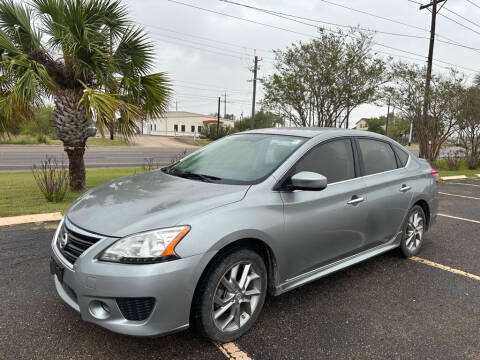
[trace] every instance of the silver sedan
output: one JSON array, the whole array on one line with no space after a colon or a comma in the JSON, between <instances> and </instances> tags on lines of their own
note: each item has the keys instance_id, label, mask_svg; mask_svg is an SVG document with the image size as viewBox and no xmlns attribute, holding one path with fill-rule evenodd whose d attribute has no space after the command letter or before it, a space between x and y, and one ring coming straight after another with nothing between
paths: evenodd
<instances>
[{"instance_id":1,"label":"silver sedan","mask_svg":"<svg viewBox=\"0 0 480 360\"><path fill-rule=\"evenodd\" d=\"M82 319L119 333L140 336L152 336L182 330L192 325L204 336L222 343L236 339L250 329L258 317L267 295L275 296L376 255L395 249L405 257L416 255L421 248L425 233L434 223L438 206L437 193L438 173L425 161L417 158L391 139L373 133L334 129L286 129L276 128L244 132L223 138L163 169L114 180L91 190L79 198L66 213L55 234L52 244L51 272L60 297L81 315Z\"/></svg>"}]
</instances>

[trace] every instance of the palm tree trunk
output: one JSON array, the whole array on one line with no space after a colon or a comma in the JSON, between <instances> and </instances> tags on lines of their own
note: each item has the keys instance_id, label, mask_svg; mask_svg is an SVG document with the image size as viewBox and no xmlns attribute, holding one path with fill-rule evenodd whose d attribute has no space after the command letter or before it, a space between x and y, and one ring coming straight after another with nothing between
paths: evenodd
<instances>
[{"instance_id":1,"label":"palm tree trunk","mask_svg":"<svg viewBox=\"0 0 480 360\"><path fill-rule=\"evenodd\" d=\"M54 116L57 135L64 145L64 149L68 156L69 162L70 189L74 191L84 190L85 186L85 169L83 156L84 156L86 141L88 137L88 130L89 122L85 113L82 109L78 109L78 104L83 92L72 89L65 89L58 92L55 97L55 107Z\"/></svg>"}]
</instances>

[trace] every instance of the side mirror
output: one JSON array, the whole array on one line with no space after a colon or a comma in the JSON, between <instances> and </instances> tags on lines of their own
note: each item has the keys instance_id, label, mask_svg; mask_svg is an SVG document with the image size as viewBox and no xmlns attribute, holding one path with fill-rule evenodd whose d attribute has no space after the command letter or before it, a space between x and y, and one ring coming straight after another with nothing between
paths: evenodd
<instances>
[{"instance_id":1,"label":"side mirror","mask_svg":"<svg viewBox=\"0 0 480 360\"><path fill-rule=\"evenodd\" d=\"M305 172L300 172L296 174L291 177L291 185L293 189L304 190L317 191L325 189L327 186L327 178L320 174L313 172L309 172L303 171Z\"/></svg>"}]
</instances>

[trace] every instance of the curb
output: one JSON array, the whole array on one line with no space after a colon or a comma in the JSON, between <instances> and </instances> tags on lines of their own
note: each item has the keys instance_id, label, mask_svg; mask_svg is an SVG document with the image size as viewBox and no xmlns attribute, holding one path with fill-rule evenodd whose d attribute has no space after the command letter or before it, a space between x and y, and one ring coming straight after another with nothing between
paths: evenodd
<instances>
[{"instance_id":1,"label":"curb","mask_svg":"<svg viewBox=\"0 0 480 360\"><path fill-rule=\"evenodd\" d=\"M16 225L30 223L37 223L41 222L58 221L62 219L62 215L59 211L54 213L36 214L31 215L27 215L8 217L0 217L0 227L5 226Z\"/></svg>"},{"instance_id":2,"label":"curb","mask_svg":"<svg viewBox=\"0 0 480 360\"><path fill-rule=\"evenodd\" d=\"M467 176L465 175L458 175L456 176L444 176L439 179L444 180L454 180L463 179L467 179Z\"/></svg>"}]
</instances>

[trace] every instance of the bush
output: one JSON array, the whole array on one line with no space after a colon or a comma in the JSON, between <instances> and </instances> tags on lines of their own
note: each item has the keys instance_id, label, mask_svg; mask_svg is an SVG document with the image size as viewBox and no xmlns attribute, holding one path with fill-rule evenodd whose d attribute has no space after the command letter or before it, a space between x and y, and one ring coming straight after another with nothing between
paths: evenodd
<instances>
[{"instance_id":1,"label":"bush","mask_svg":"<svg viewBox=\"0 0 480 360\"><path fill-rule=\"evenodd\" d=\"M450 151L445 158L445 162L447 169L452 171L459 170L460 166L460 163L462 159L460 151L456 151L453 155Z\"/></svg>"},{"instance_id":2,"label":"bush","mask_svg":"<svg viewBox=\"0 0 480 360\"><path fill-rule=\"evenodd\" d=\"M36 137L36 139L38 143L47 144L48 142L48 140L46 136L42 134L38 134Z\"/></svg>"},{"instance_id":3,"label":"bush","mask_svg":"<svg viewBox=\"0 0 480 360\"><path fill-rule=\"evenodd\" d=\"M142 170L145 172L146 172L158 169L160 167L158 163L154 158L150 157L148 158L144 158L144 162L142 166Z\"/></svg>"},{"instance_id":4,"label":"bush","mask_svg":"<svg viewBox=\"0 0 480 360\"><path fill-rule=\"evenodd\" d=\"M211 140L215 140L225 136L230 135L233 131L232 127L226 126L219 126L218 136L217 133L217 124L215 123L211 123L213 124L209 124L202 127L201 134L204 137Z\"/></svg>"},{"instance_id":5,"label":"bush","mask_svg":"<svg viewBox=\"0 0 480 360\"><path fill-rule=\"evenodd\" d=\"M49 107L42 107L35 110L34 118L28 121L21 123L20 128L20 133L24 135L33 135L31 136L43 135L53 139L56 138L55 130L54 125L54 121L53 108Z\"/></svg>"},{"instance_id":6,"label":"bush","mask_svg":"<svg viewBox=\"0 0 480 360\"><path fill-rule=\"evenodd\" d=\"M32 169L32 173L36 183L45 198L49 202L59 202L63 200L68 188L68 181L69 177L68 172L63 163L63 160L60 164L55 157L46 157L46 160L42 161L39 166L34 165Z\"/></svg>"}]
</instances>

